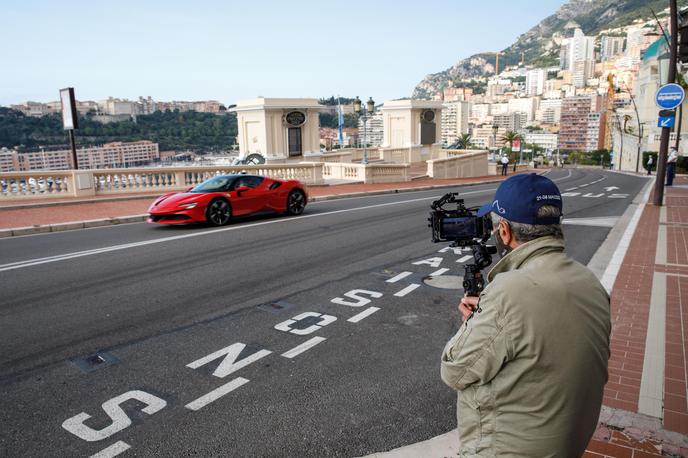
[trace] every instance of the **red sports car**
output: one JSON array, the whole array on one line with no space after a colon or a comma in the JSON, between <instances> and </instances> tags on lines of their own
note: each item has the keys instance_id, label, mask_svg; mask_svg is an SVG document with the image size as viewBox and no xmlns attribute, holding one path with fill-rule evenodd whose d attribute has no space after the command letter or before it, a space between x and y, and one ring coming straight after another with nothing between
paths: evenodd
<instances>
[{"instance_id":1,"label":"red sports car","mask_svg":"<svg viewBox=\"0 0 688 458\"><path fill-rule=\"evenodd\" d=\"M163 224L176 224L204 222L214 226L220 226L228 223L233 216L240 216L269 210L292 215L299 215L304 211L308 198L306 186L297 180L278 180L254 175L241 174L237 175L221 175L213 177L186 191L166 194L155 200L148 210L149 215L148 222Z\"/></svg>"}]
</instances>

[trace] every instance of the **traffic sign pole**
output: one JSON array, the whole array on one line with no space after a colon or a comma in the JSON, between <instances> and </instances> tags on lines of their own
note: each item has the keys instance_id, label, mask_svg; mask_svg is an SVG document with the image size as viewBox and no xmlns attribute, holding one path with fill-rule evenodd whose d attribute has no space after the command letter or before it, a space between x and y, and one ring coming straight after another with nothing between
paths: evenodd
<instances>
[{"instance_id":1,"label":"traffic sign pole","mask_svg":"<svg viewBox=\"0 0 688 458\"><path fill-rule=\"evenodd\" d=\"M662 206L663 202L666 173L666 165L669 142L669 138L671 129L667 127L663 127L661 133L655 186L653 200L654 206ZM677 8L677 0L670 0L670 30L672 31L670 41L670 53L668 75L668 83L674 83L676 79L678 35L675 31L678 31ZM660 94L662 90L661 87L657 94L657 104L664 108L670 109L675 107L660 105ZM681 105L682 101L675 105Z\"/></svg>"}]
</instances>

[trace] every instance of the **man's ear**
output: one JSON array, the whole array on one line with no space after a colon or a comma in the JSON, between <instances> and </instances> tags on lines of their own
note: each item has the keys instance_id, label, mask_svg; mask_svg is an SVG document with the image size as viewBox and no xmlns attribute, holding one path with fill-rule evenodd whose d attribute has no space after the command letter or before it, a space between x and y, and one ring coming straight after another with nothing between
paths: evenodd
<instances>
[{"instance_id":1,"label":"man's ear","mask_svg":"<svg viewBox=\"0 0 688 458\"><path fill-rule=\"evenodd\" d=\"M510 227L508 223L504 220L500 220L499 225L499 231L500 237L503 243L508 246L511 246L514 241L512 232Z\"/></svg>"}]
</instances>

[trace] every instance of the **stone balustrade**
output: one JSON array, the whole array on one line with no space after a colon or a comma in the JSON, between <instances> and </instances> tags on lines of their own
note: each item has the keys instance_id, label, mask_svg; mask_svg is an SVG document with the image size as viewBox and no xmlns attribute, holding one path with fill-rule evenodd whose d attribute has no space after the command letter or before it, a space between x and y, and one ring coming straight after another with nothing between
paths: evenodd
<instances>
[{"instance_id":1,"label":"stone balustrade","mask_svg":"<svg viewBox=\"0 0 688 458\"><path fill-rule=\"evenodd\" d=\"M441 179L483 176L488 176L488 150L441 150L448 157L437 159L427 160L428 177Z\"/></svg>"},{"instance_id":2,"label":"stone balustrade","mask_svg":"<svg viewBox=\"0 0 688 458\"><path fill-rule=\"evenodd\" d=\"M0 172L0 201L27 198L79 197L86 196L127 194L132 193L157 193L183 190L196 185L215 175L239 173L243 172L281 179L297 179L308 185L323 185L323 163L305 162L292 164L272 164L206 167L135 168L26 172Z\"/></svg>"},{"instance_id":3,"label":"stone balustrade","mask_svg":"<svg viewBox=\"0 0 688 458\"><path fill-rule=\"evenodd\" d=\"M358 163L325 163L323 167L322 174L324 179L333 179L340 180L359 181L368 184L377 183L400 182L410 181L410 164L368 164L366 165Z\"/></svg>"}]
</instances>

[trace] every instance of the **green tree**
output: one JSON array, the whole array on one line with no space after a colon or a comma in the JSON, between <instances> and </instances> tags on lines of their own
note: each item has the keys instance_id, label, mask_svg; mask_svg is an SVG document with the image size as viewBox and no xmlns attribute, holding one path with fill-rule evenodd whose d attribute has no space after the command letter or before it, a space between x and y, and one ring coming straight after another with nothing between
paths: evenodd
<instances>
[{"instance_id":1,"label":"green tree","mask_svg":"<svg viewBox=\"0 0 688 458\"><path fill-rule=\"evenodd\" d=\"M459 149L468 149L472 147L473 146L471 142L471 135L466 133L462 134L461 134L460 138L456 142Z\"/></svg>"},{"instance_id":2,"label":"green tree","mask_svg":"<svg viewBox=\"0 0 688 458\"><path fill-rule=\"evenodd\" d=\"M511 160L515 161L516 159L513 154L513 143L518 140L523 144L523 137L518 133L514 131L506 131L501 137L500 135L499 141L503 144L509 144L509 153ZM524 148L522 144L521 149Z\"/></svg>"}]
</instances>

